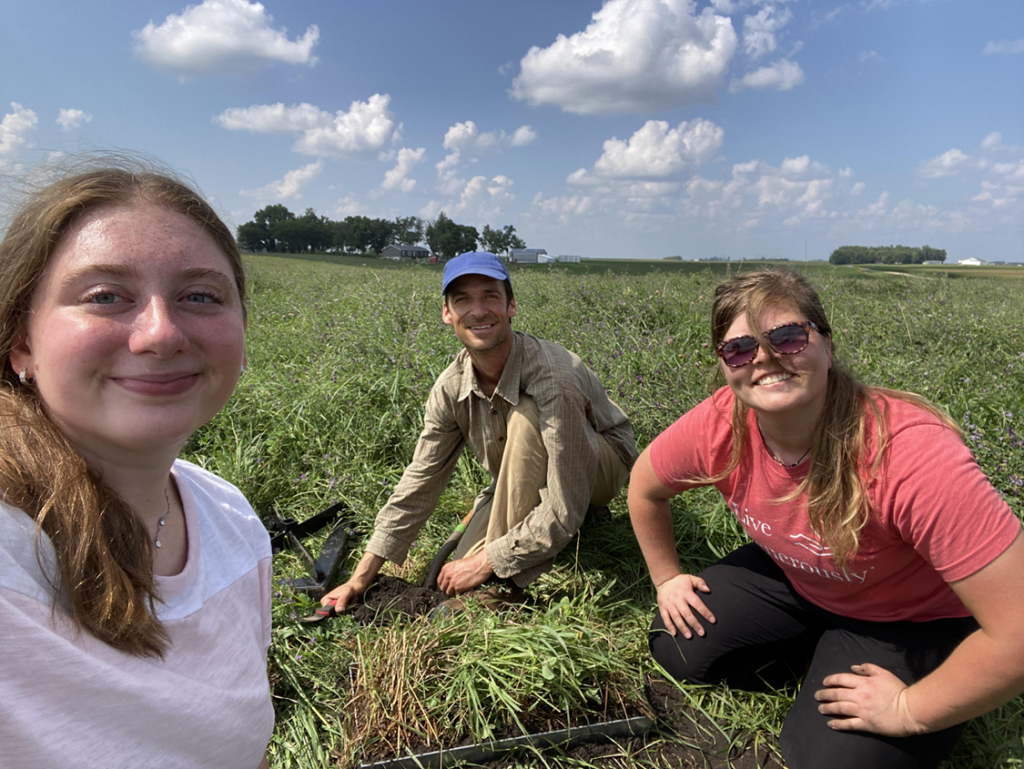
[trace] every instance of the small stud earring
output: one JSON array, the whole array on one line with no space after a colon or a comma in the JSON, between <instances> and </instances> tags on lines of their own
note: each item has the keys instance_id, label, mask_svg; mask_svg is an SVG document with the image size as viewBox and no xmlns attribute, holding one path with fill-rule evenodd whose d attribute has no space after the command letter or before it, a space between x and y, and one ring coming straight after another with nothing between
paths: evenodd
<instances>
[{"instance_id":1,"label":"small stud earring","mask_svg":"<svg viewBox=\"0 0 1024 769\"><path fill-rule=\"evenodd\" d=\"M240 375L244 375L246 371L246 367L244 363L243 363L240 368Z\"/></svg>"}]
</instances>

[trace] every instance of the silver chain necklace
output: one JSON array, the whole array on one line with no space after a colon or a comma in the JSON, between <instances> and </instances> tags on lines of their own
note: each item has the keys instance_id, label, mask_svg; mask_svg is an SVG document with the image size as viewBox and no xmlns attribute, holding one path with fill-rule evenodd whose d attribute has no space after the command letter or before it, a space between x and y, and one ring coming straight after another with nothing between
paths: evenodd
<instances>
[{"instance_id":1,"label":"silver chain necklace","mask_svg":"<svg viewBox=\"0 0 1024 769\"><path fill-rule=\"evenodd\" d=\"M169 496L166 486L163 494L165 494L166 510L165 514L158 520L158 525L154 539L155 548L161 548L160 536L162 528L163 528L170 513L170 505Z\"/></svg>"},{"instance_id":2,"label":"silver chain necklace","mask_svg":"<svg viewBox=\"0 0 1024 769\"><path fill-rule=\"evenodd\" d=\"M758 423L757 425L760 437L765 448L771 458L784 468L789 469L795 468L797 466L807 457L811 449L810 446L797 461L791 464L788 464L784 462L771 450Z\"/></svg>"}]
</instances>

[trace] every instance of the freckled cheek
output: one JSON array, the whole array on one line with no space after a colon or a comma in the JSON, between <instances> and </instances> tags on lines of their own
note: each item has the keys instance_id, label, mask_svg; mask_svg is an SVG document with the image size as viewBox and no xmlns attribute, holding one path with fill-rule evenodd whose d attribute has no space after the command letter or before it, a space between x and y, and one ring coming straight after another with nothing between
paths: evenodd
<instances>
[{"instance_id":1,"label":"freckled cheek","mask_svg":"<svg viewBox=\"0 0 1024 769\"><path fill-rule=\"evenodd\" d=\"M221 360L241 360L244 354L245 346L245 336L241 326L233 328L223 328L216 332L194 337L194 344L206 349L211 357Z\"/></svg>"},{"instance_id":2,"label":"freckled cheek","mask_svg":"<svg viewBox=\"0 0 1024 769\"><path fill-rule=\"evenodd\" d=\"M127 344L127 335L120 326L98 326L94 324L53 322L41 324L31 330L33 370L42 375L51 374L59 378L66 378L77 370L100 367Z\"/></svg>"}]
</instances>

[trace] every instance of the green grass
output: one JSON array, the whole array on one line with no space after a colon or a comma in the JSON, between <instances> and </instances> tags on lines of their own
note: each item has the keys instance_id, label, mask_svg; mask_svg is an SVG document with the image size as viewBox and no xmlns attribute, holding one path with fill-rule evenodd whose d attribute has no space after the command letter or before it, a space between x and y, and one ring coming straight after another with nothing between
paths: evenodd
<instances>
[{"instance_id":1,"label":"green grass","mask_svg":"<svg viewBox=\"0 0 1024 769\"><path fill-rule=\"evenodd\" d=\"M654 605L654 594L621 497L612 504L612 520L586 527L530 591L535 605L501 622L477 614L437 625L407 621L388 628L359 628L345 618L311 628L294 622L312 606L286 583L302 569L288 552L276 556L271 671L278 721L270 752L274 767L319 767L353 762L418 745L449 745L523 723L546 724L619 716L619 702L639 702L644 678L654 672L646 650L646 630ZM429 387L459 348L440 318L440 268L355 257L292 258L247 256L252 285L248 372L225 410L190 441L185 454L240 486L258 510L304 519L339 499L349 504L355 528L366 534L413 452ZM918 392L943 405L963 427L979 462L1019 516L1024 512L1024 430L1024 292L1002 279L961 280L923 270L910 276L817 264L792 266L808 271L830 309L838 352L869 382ZM519 310L515 326L578 351L631 417L641 447L708 394L715 365L707 345L710 300L715 284L741 264L660 262L520 266L513 274ZM742 543L742 532L716 493L704 489L673 500L676 534L685 568L697 570ZM685 687L695 709L709 715L726 733L747 732L771 747L792 692L756 695L705 687ZM1019 699L968 726L950 767L1020 767L1024 758L1024 702ZM399 576L420 580L430 558L487 479L470 458L464 458ZM621 766L647 765L627 757Z\"/></svg>"}]
</instances>

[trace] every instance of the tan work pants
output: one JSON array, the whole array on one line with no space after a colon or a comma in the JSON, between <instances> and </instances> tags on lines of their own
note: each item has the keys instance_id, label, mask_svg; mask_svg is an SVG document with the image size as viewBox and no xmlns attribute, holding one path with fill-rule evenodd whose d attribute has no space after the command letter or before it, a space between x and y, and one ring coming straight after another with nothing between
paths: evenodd
<instances>
[{"instance_id":1,"label":"tan work pants","mask_svg":"<svg viewBox=\"0 0 1024 769\"><path fill-rule=\"evenodd\" d=\"M492 541L499 539L524 520L541 502L541 488L546 486L548 454L541 438L538 406L532 397L523 395L516 406L510 410L506 427L507 441L497 480L476 499L474 515L455 552L456 559L474 555ZM600 451L597 473L590 503L594 505L606 505L612 500L629 477L629 470L603 437L597 435ZM550 559L512 577L518 586L524 587L551 568Z\"/></svg>"}]
</instances>

